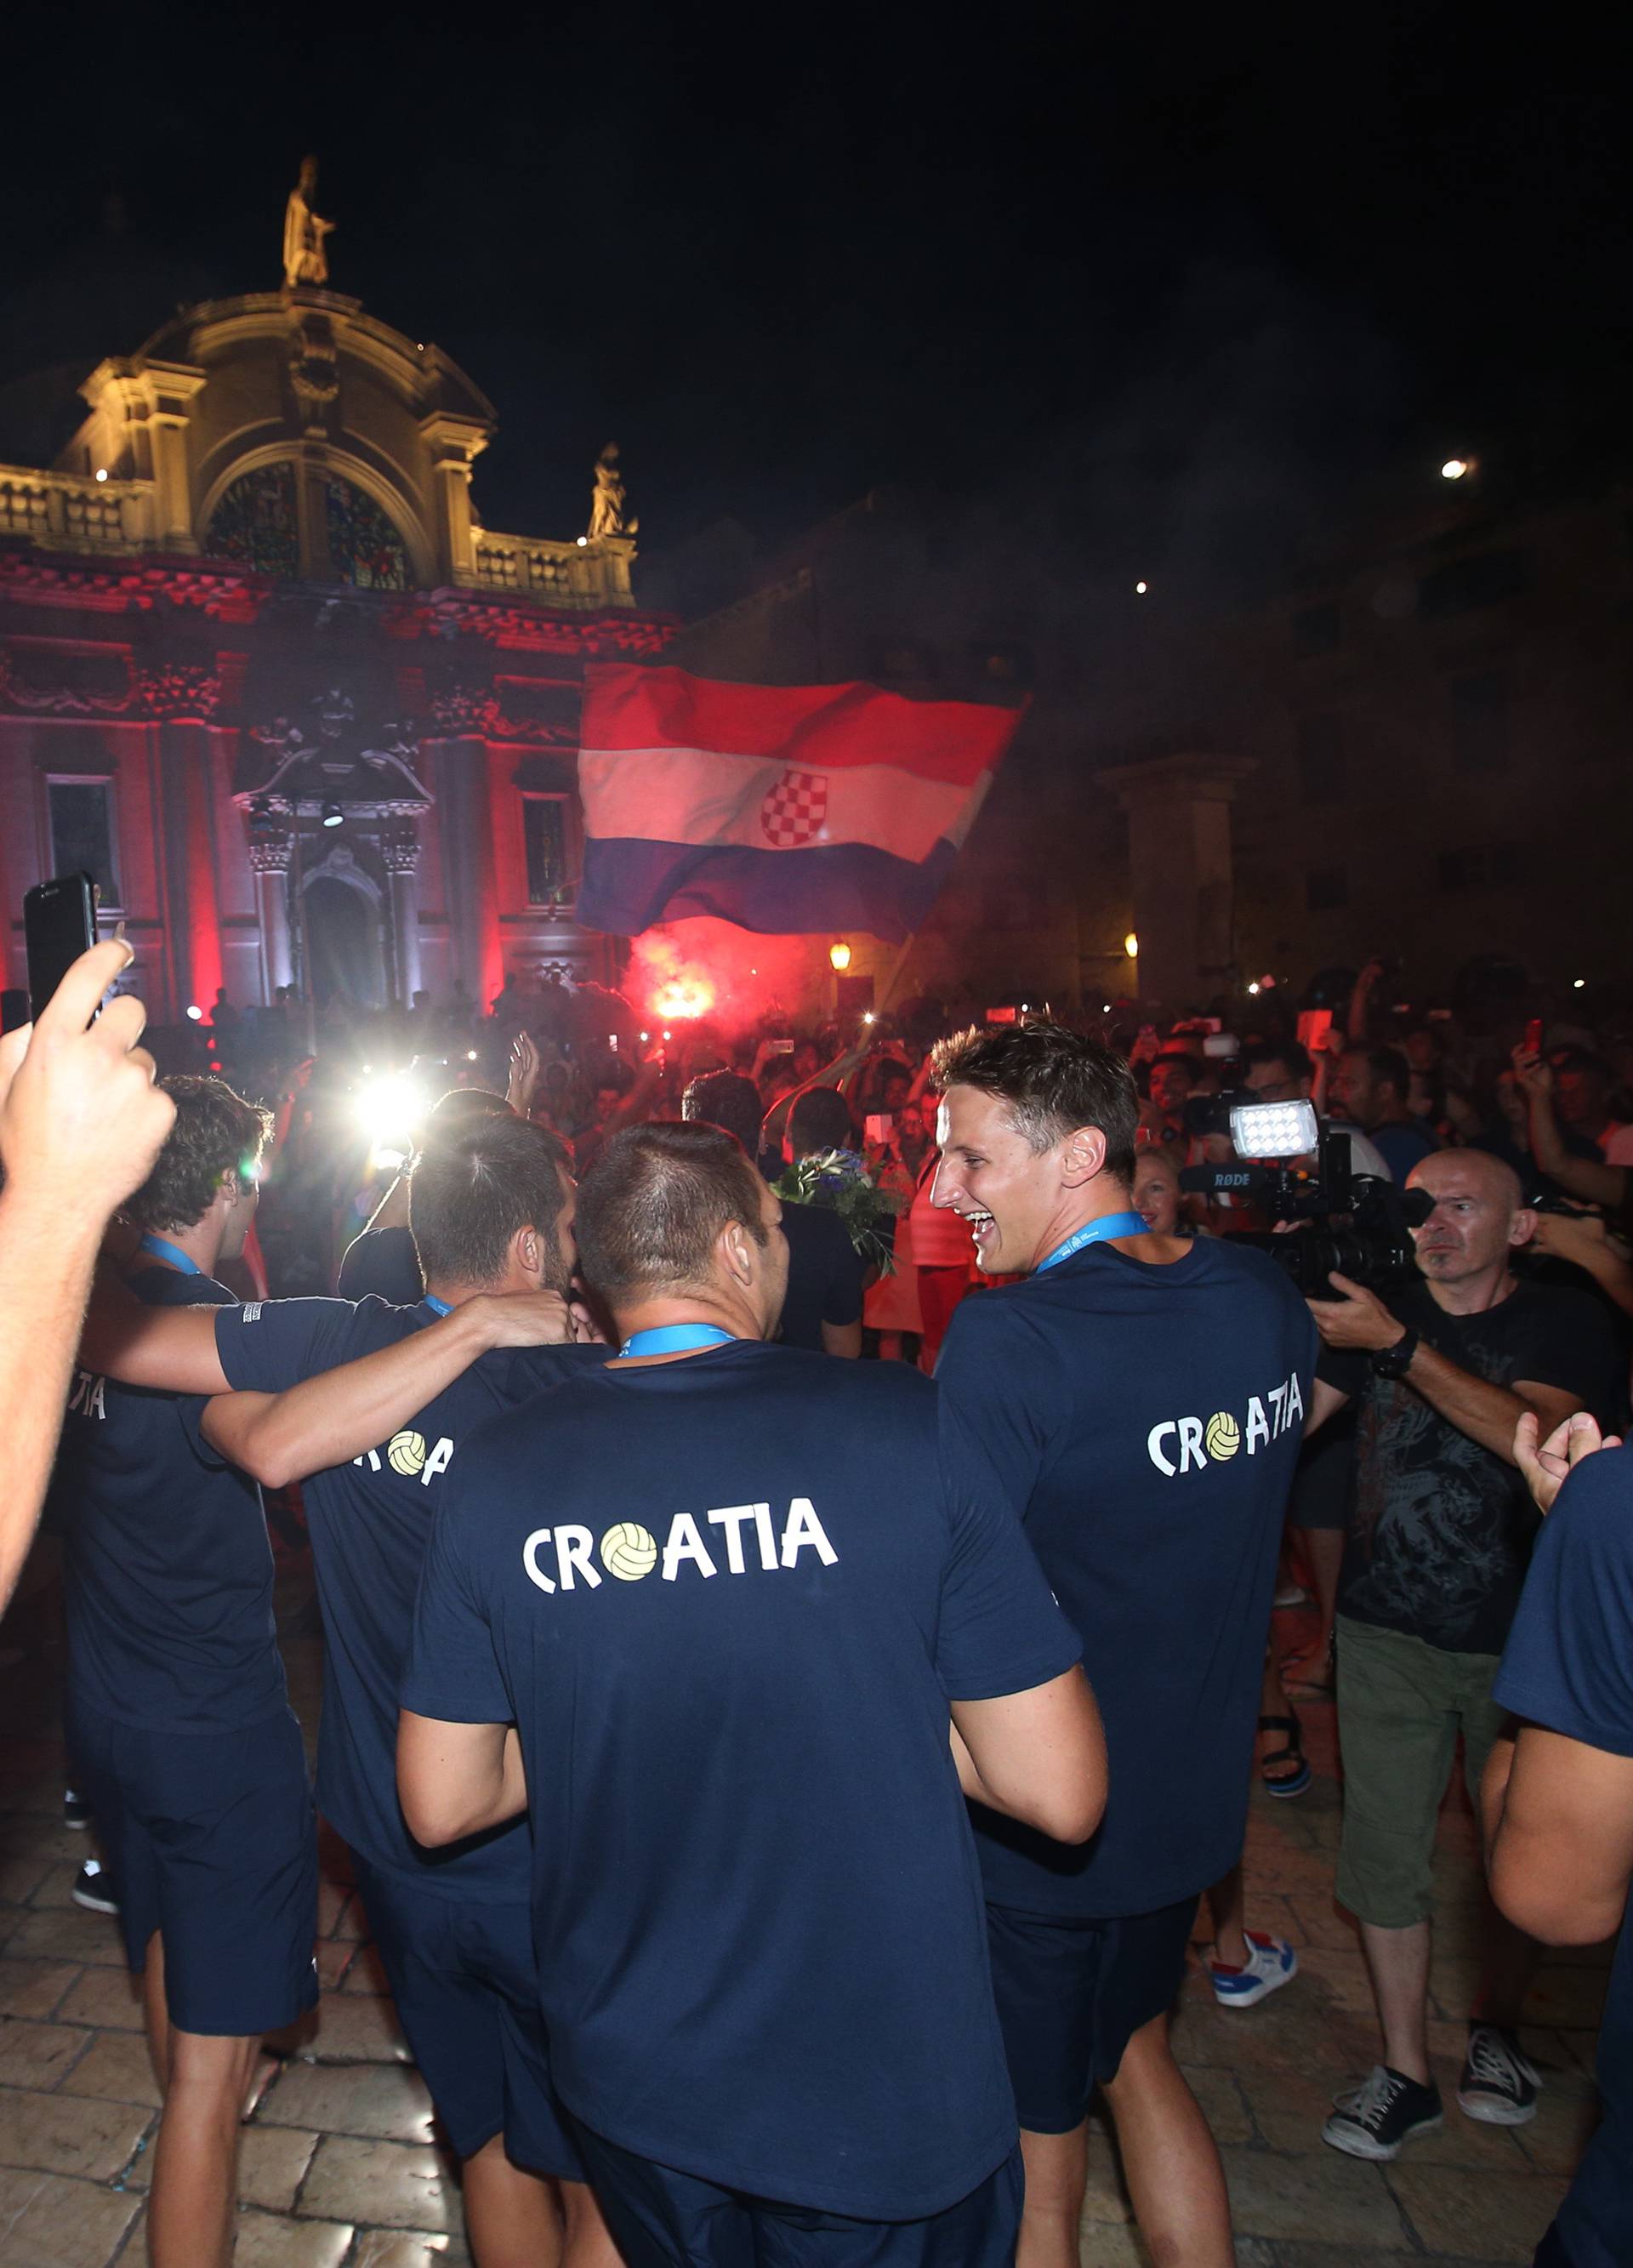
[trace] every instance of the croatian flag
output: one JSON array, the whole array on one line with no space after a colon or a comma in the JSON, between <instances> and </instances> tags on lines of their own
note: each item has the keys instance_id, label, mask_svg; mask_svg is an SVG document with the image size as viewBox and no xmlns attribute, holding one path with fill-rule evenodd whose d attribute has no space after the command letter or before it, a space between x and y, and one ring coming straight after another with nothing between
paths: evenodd
<instances>
[{"instance_id":1,"label":"croatian flag","mask_svg":"<svg viewBox=\"0 0 1633 2268\"><path fill-rule=\"evenodd\" d=\"M1020 711L963 703L911 701L861 682L783 688L706 681L673 666L588 666L585 670L578 778L587 838L577 917L586 928L633 936L664 920L708 914L754 932L788 933L857 929L899 942L921 923L946 878L1019 719Z\"/></svg>"}]
</instances>

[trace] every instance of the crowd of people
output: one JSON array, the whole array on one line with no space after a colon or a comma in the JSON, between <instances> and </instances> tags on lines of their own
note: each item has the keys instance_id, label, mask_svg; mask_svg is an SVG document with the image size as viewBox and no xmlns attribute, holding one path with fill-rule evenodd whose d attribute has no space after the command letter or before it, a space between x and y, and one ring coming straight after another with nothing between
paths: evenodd
<instances>
[{"instance_id":1,"label":"crowd of people","mask_svg":"<svg viewBox=\"0 0 1633 2268\"><path fill-rule=\"evenodd\" d=\"M1219 2268L1234 2257L1220 2157L1169 2044L1169 2017L1205 1896L1215 1998L1243 2015L1297 1977L1297 1948L1253 1927L1241 1859L1251 1779L1288 1801L1310 1786L1298 1706L1335 1706L1345 1785L1335 1896L1356 1921L1379 2007L1379 2060L1335 2095L1324 2139L1351 2156L1388 2161L1447 2115L1427 2053L1435 1824L1458 1754L1486 1837L1490 1942L1455 2096L1460 2116L1521 2125L1539 2101L1520 2018L1540 1945L1611 1936L1633 1880L1633 1481L1626 1462L1633 1061L1613 1039L1561 1017L1483 1027L1394 1004L1380 964L1327 1005L1149 1021L1005 1018L957 1029L922 1010L850 1030L633 1028L595 1001L598 1048L519 994L305 1047L291 1015L213 1020L214 1069L155 1083L135 1001L91 1018L126 952L107 944L79 963L33 1027L0 1044L0 1399L20 1477L0 1518L0 1596L16 1581L51 1474L69 1633L65 1732L165 2092L147 2231L157 2268L232 2257L239 2118L265 2038L313 2008L317 1811L343 1837L402 2025L460 2172L476 2262L1076 2267L1091 2102L1107 2108L1151 2257ZM1538 2260L1591 2268L1633 2257L1633 1949L1623 1936L1600 2043L1604 2118ZM326 1674L313 1798L277 1652L262 1491L295 1485L322 1609ZM1316 1197L1338 1152L1395 1226L1313 1285L1291 1240L1329 1233ZM1223 1113L1245 1098L1328 1122L1317 1148L1246 1174ZM1307 1590L1319 1633L1299 1658L1277 1658L1271 1603Z\"/></svg>"}]
</instances>

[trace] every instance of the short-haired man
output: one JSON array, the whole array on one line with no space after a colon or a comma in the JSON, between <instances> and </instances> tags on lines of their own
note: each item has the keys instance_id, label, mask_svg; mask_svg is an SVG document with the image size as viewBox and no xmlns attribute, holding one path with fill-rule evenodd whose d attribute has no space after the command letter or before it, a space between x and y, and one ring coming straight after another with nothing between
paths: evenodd
<instances>
[{"instance_id":1,"label":"short-haired man","mask_svg":"<svg viewBox=\"0 0 1633 2268\"><path fill-rule=\"evenodd\" d=\"M853 1359L861 1354L864 1269L842 1223L833 1211L816 1205L784 1206L783 1218L790 1269L779 1332L783 1344ZM702 1074L689 1084L682 1098L683 1120L714 1124L732 1135L752 1160L757 1155L761 1123L758 1093L752 1081L728 1071ZM842 1096L832 1088L816 1087L798 1097L791 1113L784 1152L791 1161L814 1152L843 1146L850 1130L850 1112Z\"/></svg>"},{"instance_id":2,"label":"short-haired man","mask_svg":"<svg viewBox=\"0 0 1633 2268\"><path fill-rule=\"evenodd\" d=\"M406 1165L342 1257L336 1285L339 1297L354 1301L374 1296L397 1306L414 1307L425 1296L423 1274L409 1224L410 1172ZM442 1095L427 1114L422 1140L433 1143L482 1118L514 1112L516 1106L507 1098L484 1088L454 1088Z\"/></svg>"},{"instance_id":3,"label":"short-haired man","mask_svg":"<svg viewBox=\"0 0 1633 2268\"><path fill-rule=\"evenodd\" d=\"M420 1851L402 1822L394 1787L397 1694L422 1559L448 1472L484 1420L556 1385L591 1349L539 1344L541 1292L567 1335L573 1189L562 1143L508 1113L482 1116L421 1153L411 1179L411 1224L429 1290L416 1307L301 1298L221 1313L211 1332L130 1335L113 1360L215 1395L203 1418L205 1438L264 1482L301 1478L327 1643L317 1775L320 1808L350 1846L358 1885L406 2036L462 2168L467 2235L477 2266L558 2258L561 2228L545 2176L562 2180L576 2267L612 2258L554 2101L537 2004L525 1837L512 1832L435 1855ZM312 1445L324 1412L349 1428L343 1448L325 1454Z\"/></svg>"},{"instance_id":4,"label":"short-haired man","mask_svg":"<svg viewBox=\"0 0 1633 2268\"><path fill-rule=\"evenodd\" d=\"M1339 1112L1361 1127L1385 1160L1394 1181L1402 1185L1419 1161L1437 1150L1434 1136L1411 1116L1409 1108L1411 1071L1405 1057L1394 1047L1351 1048L1341 1056L1333 1083L1333 1102Z\"/></svg>"},{"instance_id":5,"label":"short-haired man","mask_svg":"<svg viewBox=\"0 0 1633 2268\"><path fill-rule=\"evenodd\" d=\"M1517 1423L1528 1410L1547 1433L1577 1408L1603 1412L1621 1397L1611 1327L1591 1296L1520 1280L1512 1263L1535 1227L1513 1169L1489 1153L1464 1148L1424 1158L1408 1182L1433 1200L1429 1219L1412 1231L1420 1279L1386 1300L1335 1274L1337 1299L1311 1303L1324 1344L1310 1419L1313 1429L1352 1396L1359 1403L1356 1488L1338 1599L1336 1698L1346 1783L1336 1894L1357 1918L1382 2025L1384 2058L1360 2088L1340 2098L1323 2132L1331 2146L1367 2160L1394 2159L1406 2140L1442 2123L1442 2101L1428 2060L1427 2021L1436 1824L1460 1729L1471 1798L1504 1717L1492 1686L1525 1576L1535 1522L1512 1453ZM1534 1947L1493 1916L1492 1955L1470 2030L1457 2099L1468 2117L1514 2125L1535 2117L1536 2076L1518 2044L1520 2006L1534 1965Z\"/></svg>"},{"instance_id":6,"label":"short-haired man","mask_svg":"<svg viewBox=\"0 0 1633 2268\"><path fill-rule=\"evenodd\" d=\"M291 2022L315 2003L316 1831L299 1729L290 1706L274 1629L272 1557L258 1488L218 1456L202 1435L198 1399L131 1389L81 1368L70 1396L55 1490L64 1533L69 1659L66 1731L78 1791L89 1800L118 1896L128 1962L142 1977L149 2043L164 2099L149 2209L149 2246L157 2268L227 2261L232 2250L239 2118L262 2035ZM125 1210L143 1233L132 1291L150 1308L193 1310L201 1332L238 1307L215 1270L240 1254L255 1206L268 1116L216 1079L186 1077L163 1081L175 1121L153 1171Z\"/></svg>"},{"instance_id":7,"label":"short-haired man","mask_svg":"<svg viewBox=\"0 0 1633 2268\"><path fill-rule=\"evenodd\" d=\"M1068 1631L1010 1518L983 1491L978 1459L940 1456L934 1389L900 1365L841 1364L770 1344L787 1272L777 1200L731 1138L703 1123L632 1128L614 1137L580 1193L580 1263L623 1335L622 1352L467 1445L426 1563L403 1705L398 1772L406 1817L423 1843L445 1845L531 1812L541 1983L555 2070L608 2220L631 2268L820 2258L837 2268L938 2262L996 2268L1012 2260L1019 2176L959 1772L989 1800L1070 1841L1092 1832L1103 1798L1099 1722Z\"/></svg>"},{"instance_id":8,"label":"short-haired man","mask_svg":"<svg viewBox=\"0 0 1633 2268\"><path fill-rule=\"evenodd\" d=\"M1286 1275L1263 1255L1217 1239L1153 1235L1130 1201L1139 1100L1126 1061L1059 1025L1034 1022L945 1040L936 1050L941 1154L935 1201L966 1221L983 1273L1023 1278L964 1302L953 1321L937 1371L944 1415L969 1428L992 1461L1092 1668L1106 1720L1111 1790L1103 1830L1087 1848L1069 1850L980 1812L976 1819L998 2003L1020 2115L1026 2165L1026 2259L1037 2268L1075 2268L1086 2176L1086 2113L1096 2084L1106 2091L1142 2232L1154 2257L1217 2268L1232 2261L1228 2203L1216 2146L1167 2044L1167 2011L1181 1984L1198 1896L1239 1859L1280 1528L1308 1398L1314 1333Z\"/></svg>"}]
</instances>

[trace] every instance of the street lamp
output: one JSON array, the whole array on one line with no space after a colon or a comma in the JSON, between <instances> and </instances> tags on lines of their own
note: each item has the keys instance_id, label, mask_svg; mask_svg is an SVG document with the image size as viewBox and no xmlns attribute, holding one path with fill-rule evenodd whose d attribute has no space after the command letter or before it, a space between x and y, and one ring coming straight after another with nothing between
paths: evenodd
<instances>
[{"instance_id":1,"label":"street lamp","mask_svg":"<svg viewBox=\"0 0 1633 2268\"><path fill-rule=\"evenodd\" d=\"M831 968L837 973L842 973L850 968L852 956L851 947L849 943L842 939L836 941L830 946L828 956Z\"/></svg>"}]
</instances>

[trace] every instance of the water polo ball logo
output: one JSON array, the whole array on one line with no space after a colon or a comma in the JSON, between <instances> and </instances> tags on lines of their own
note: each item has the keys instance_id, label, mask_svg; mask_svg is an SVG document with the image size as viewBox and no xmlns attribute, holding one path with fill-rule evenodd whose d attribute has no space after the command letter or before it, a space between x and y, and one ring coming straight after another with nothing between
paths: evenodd
<instances>
[{"instance_id":1,"label":"water polo ball logo","mask_svg":"<svg viewBox=\"0 0 1633 2268\"><path fill-rule=\"evenodd\" d=\"M1222 1411L1214 1415L1209 1421L1205 1430L1204 1441L1208 1454L1215 1462L1225 1462L1235 1455L1240 1445L1241 1434L1237 1422L1230 1413Z\"/></svg>"},{"instance_id":2,"label":"water polo ball logo","mask_svg":"<svg viewBox=\"0 0 1633 2268\"><path fill-rule=\"evenodd\" d=\"M620 1580L635 1581L649 1574L657 1564L658 1553L655 1537L644 1527L633 1521L620 1521L608 1528L600 1540L600 1555L608 1572Z\"/></svg>"},{"instance_id":3,"label":"water polo ball logo","mask_svg":"<svg viewBox=\"0 0 1633 2268\"><path fill-rule=\"evenodd\" d=\"M423 1435L410 1429L405 1429L394 1435L387 1447L387 1458L392 1469L399 1474L412 1476L421 1473L426 1460L427 1446Z\"/></svg>"},{"instance_id":4,"label":"water polo ball logo","mask_svg":"<svg viewBox=\"0 0 1633 2268\"><path fill-rule=\"evenodd\" d=\"M792 768L784 771L764 799L760 815L763 834L773 847L798 847L816 838L825 826L827 815L828 777Z\"/></svg>"}]
</instances>

